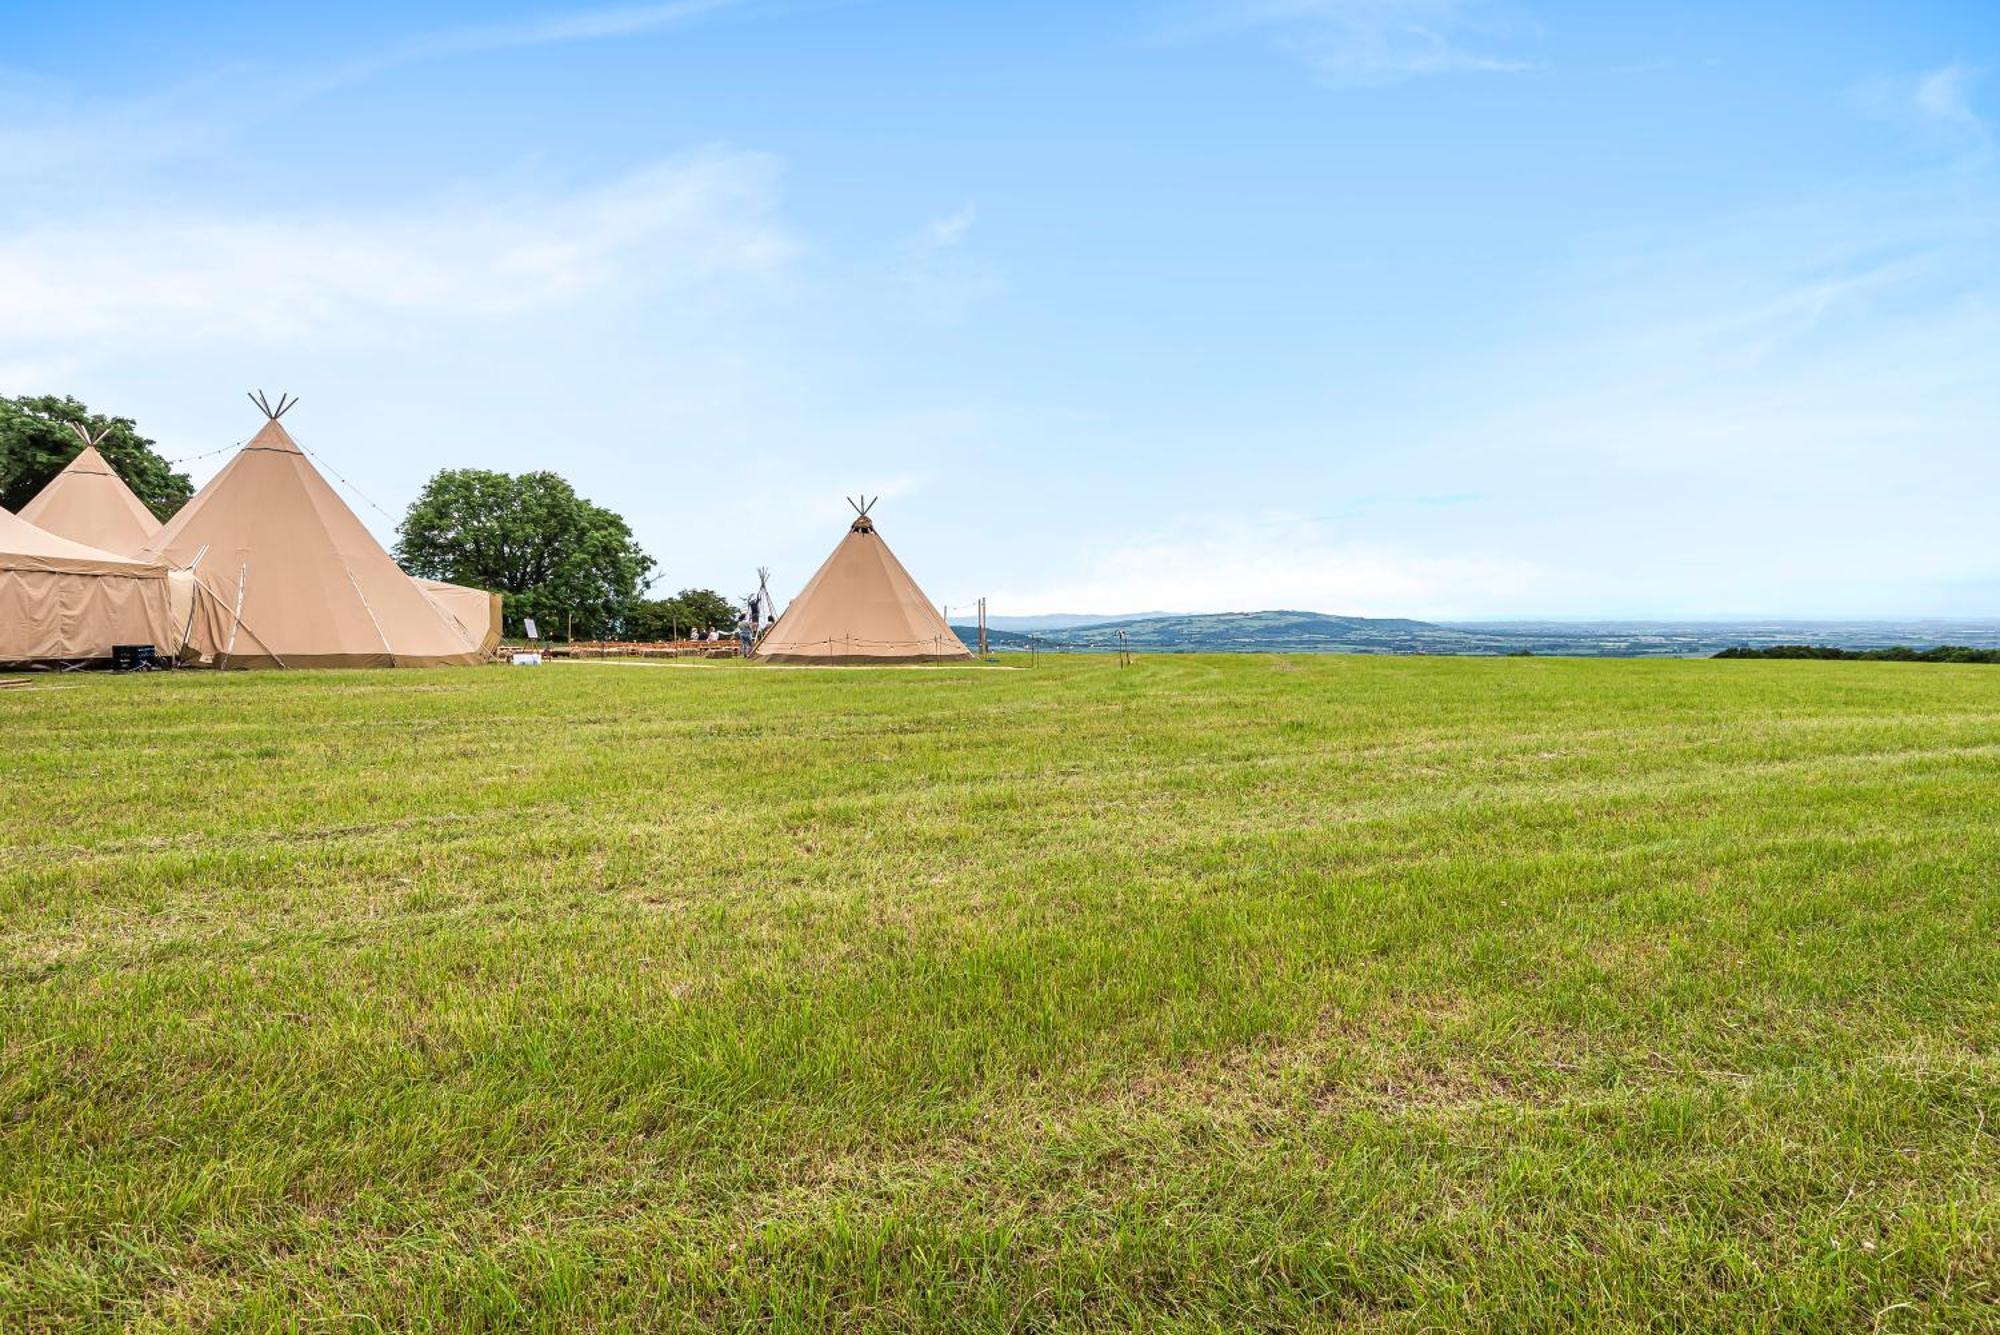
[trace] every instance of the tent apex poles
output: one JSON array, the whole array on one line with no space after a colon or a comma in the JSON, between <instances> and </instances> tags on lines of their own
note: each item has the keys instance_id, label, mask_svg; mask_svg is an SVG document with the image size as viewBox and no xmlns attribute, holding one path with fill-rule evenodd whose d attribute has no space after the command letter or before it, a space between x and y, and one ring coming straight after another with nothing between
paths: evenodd
<instances>
[{"instance_id":1,"label":"tent apex poles","mask_svg":"<svg viewBox=\"0 0 2000 1335\"><path fill-rule=\"evenodd\" d=\"M264 392L260 390L248 392L247 396L264 414L269 421L276 421L298 403L298 398L282 391L277 407L273 408Z\"/></svg>"}]
</instances>

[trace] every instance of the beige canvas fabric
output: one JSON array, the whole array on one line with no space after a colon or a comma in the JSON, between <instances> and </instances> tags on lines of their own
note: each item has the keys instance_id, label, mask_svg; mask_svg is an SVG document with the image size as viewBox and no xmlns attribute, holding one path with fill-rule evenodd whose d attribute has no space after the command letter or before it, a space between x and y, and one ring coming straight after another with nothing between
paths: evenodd
<instances>
[{"instance_id":1,"label":"beige canvas fabric","mask_svg":"<svg viewBox=\"0 0 2000 1335\"><path fill-rule=\"evenodd\" d=\"M223 667L369 667L473 664L484 657L455 619L443 613L397 565L316 470L281 425L273 419L149 542L142 555L194 568L203 586L228 611L220 626L198 630L190 645L204 662Z\"/></svg>"},{"instance_id":2,"label":"beige canvas fabric","mask_svg":"<svg viewBox=\"0 0 2000 1335\"><path fill-rule=\"evenodd\" d=\"M52 534L0 508L0 663L11 665L84 662L110 658L115 644L151 644L162 657L179 651L189 621L196 618L196 593L192 579L156 562L120 556Z\"/></svg>"},{"instance_id":3,"label":"beige canvas fabric","mask_svg":"<svg viewBox=\"0 0 2000 1335\"><path fill-rule=\"evenodd\" d=\"M19 511L20 517L55 535L118 554L135 554L160 531L162 525L128 487L95 447L87 446Z\"/></svg>"},{"instance_id":4,"label":"beige canvas fabric","mask_svg":"<svg viewBox=\"0 0 2000 1335\"><path fill-rule=\"evenodd\" d=\"M485 590L439 581L417 579L417 583L431 601L463 628L469 640L477 646L483 655L490 655L498 647L502 628L502 596Z\"/></svg>"},{"instance_id":5,"label":"beige canvas fabric","mask_svg":"<svg viewBox=\"0 0 2000 1335\"><path fill-rule=\"evenodd\" d=\"M765 636L753 657L764 661L823 663L918 662L969 659L971 655L877 533L871 519L864 515L855 520L846 536Z\"/></svg>"}]
</instances>

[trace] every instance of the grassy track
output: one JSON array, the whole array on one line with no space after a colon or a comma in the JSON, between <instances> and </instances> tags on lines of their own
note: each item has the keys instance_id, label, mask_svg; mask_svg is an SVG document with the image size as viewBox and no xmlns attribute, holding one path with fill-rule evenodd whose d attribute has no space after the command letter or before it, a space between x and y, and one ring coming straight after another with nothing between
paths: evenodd
<instances>
[{"instance_id":1,"label":"grassy track","mask_svg":"<svg viewBox=\"0 0 2000 1335\"><path fill-rule=\"evenodd\" d=\"M533 671L68 678L0 693L0 1330L90 1326L929 1328L1749 1328L1965 1331L2000 1328L2000 670L1868 663L1243 658L1056 659L1033 671L864 673L562 666Z\"/></svg>"}]
</instances>

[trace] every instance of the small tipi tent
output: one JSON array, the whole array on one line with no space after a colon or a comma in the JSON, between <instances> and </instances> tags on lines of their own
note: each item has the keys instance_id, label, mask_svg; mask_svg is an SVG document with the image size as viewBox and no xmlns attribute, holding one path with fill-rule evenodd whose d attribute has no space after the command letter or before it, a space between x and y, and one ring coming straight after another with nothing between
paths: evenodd
<instances>
[{"instance_id":1,"label":"small tipi tent","mask_svg":"<svg viewBox=\"0 0 2000 1335\"><path fill-rule=\"evenodd\" d=\"M393 560L312 465L278 420L295 402L281 398L276 408L253 396L268 418L262 430L149 542L144 555L195 568L202 582L232 612L219 637L197 645L203 658L221 667L353 667L432 666L478 663L484 656L457 620L443 612Z\"/></svg>"},{"instance_id":2,"label":"small tipi tent","mask_svg":"<svg viewBox=\"0 0 2000 1335\"><path fill-rule=\"evenodd\" d=\"M762 640L754 657L764 661L812 663L910 663L968 659L972 657L876 531L869 514L873 501L851 503L858 513L847 534Z\"/></svg>"},{"instance_id":3,"label":"small tipi tent","mask_svg":"<svg viewBox=\"0 0 2000 1335\"><path fill-rule=\"evenodd\" d=\"M416 583L430 601L462 627L468 639L478 647L483 655L490 655L499 645L502 627L502 596L482 589L427 579L416 579Z\"/></svg>"},{"instance_id":4,"label":"small tipi tent","mask_svg":"<svg viewBox=\"0 0 2000 1335\"><path fill-rule=\"evenodd\" d=\"M83 449L20 510L20 517L53 534L89 546L125 555L139 551L163 526L130 489L96 448L105 433L94 436L75 423L69 424L83 442Z\"/></svg>"},{"instance_id":5,"label":"small tipi tent","mask_svg":"<svg viewBox=\"0 0 2000 1335\"><path fill-rule=\"evenodd\" d=\"M116 645L152 645L162 658L178 653L196 616L197 591L193 577L158 562L136 559L69 541L0 508L0 664L70 664L109 660Z\"/></svg>"}]
</instances>

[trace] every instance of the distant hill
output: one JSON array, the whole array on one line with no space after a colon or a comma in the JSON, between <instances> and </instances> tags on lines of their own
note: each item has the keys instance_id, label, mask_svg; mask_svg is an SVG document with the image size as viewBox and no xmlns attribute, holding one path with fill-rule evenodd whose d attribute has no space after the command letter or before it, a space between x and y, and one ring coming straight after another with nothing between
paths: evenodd
<instances>
[{"instance_id":1,"label":"distant hill","mask_svg":"<svg viewBox=\"0 0 2000 1335\"><path fill-rule=\"evenodd\" d=\"M1411 619L1354 617L1296 610L1208 614L1156 614L1046 628L1000 627L1000 618L989 618L989 645L996 650L1023 650L1031 643L1054 652L1107 652L1118 648L1121 630L1130 649L1146 652L1323 652L1499 656L1526 654L1605 657L1679 657L1711 655L1722 649L1808 642L1864 650L1900 645L1922 648L1946 643L1988 648L2000 647L2000 621L1522 622L1434 623ZM968 646L977 646L977 627L956 624L953 629Z\"/></svg>"},{"instance_id":2,"label":"distant hill","mask_svg":"<svg viewBox=\"0 0 2000 1335\"><path fill-rule=\"evenodd\" d=\"M1081 626L1166 617L1174 614L1161 611L1113 614L1088 614L1064 613L1033 616L988 616L989 629L1027 632L1037 632L1063 630Z\"/></svg>"},{"instance_id":3,"label":"distant hill","mask_svg":"<svg viewBox=\"0 0 2000 1335\"><path fill-rule=\"evenodd\" d=\"M996 648L1023 648L1032 640L1051 650L1087 651L1116 649L1121 631L1131 649L1153 652L1275 652L1490 653L1507 651L1487 644L1485 637L1469 635L1430 623L1410 619L1354 617L1295 610L1270 610L1257 612L1206 614L1159 614L1030 630L999 627L996 619L989 619L989 644ZM954 630L969 644L976 643L977 627L955 626Z\"/></svg>"},{"instance_id":4,"label":"distant hill","mask_svg":"<svg viewBox=\"0 0 2000 1335\"><path fill-rule=\"evenodd\" d=\"M1469 637L1433 624L1410 619L1354 617L1295 610L1268 610L1256 612L1158 616L1079 626L1067 631L1067 638L1115 642L1122 631L1128 646L1158 651L1217 651L1468 652L1474 648Z\"/></svg>"}]
</instances>

